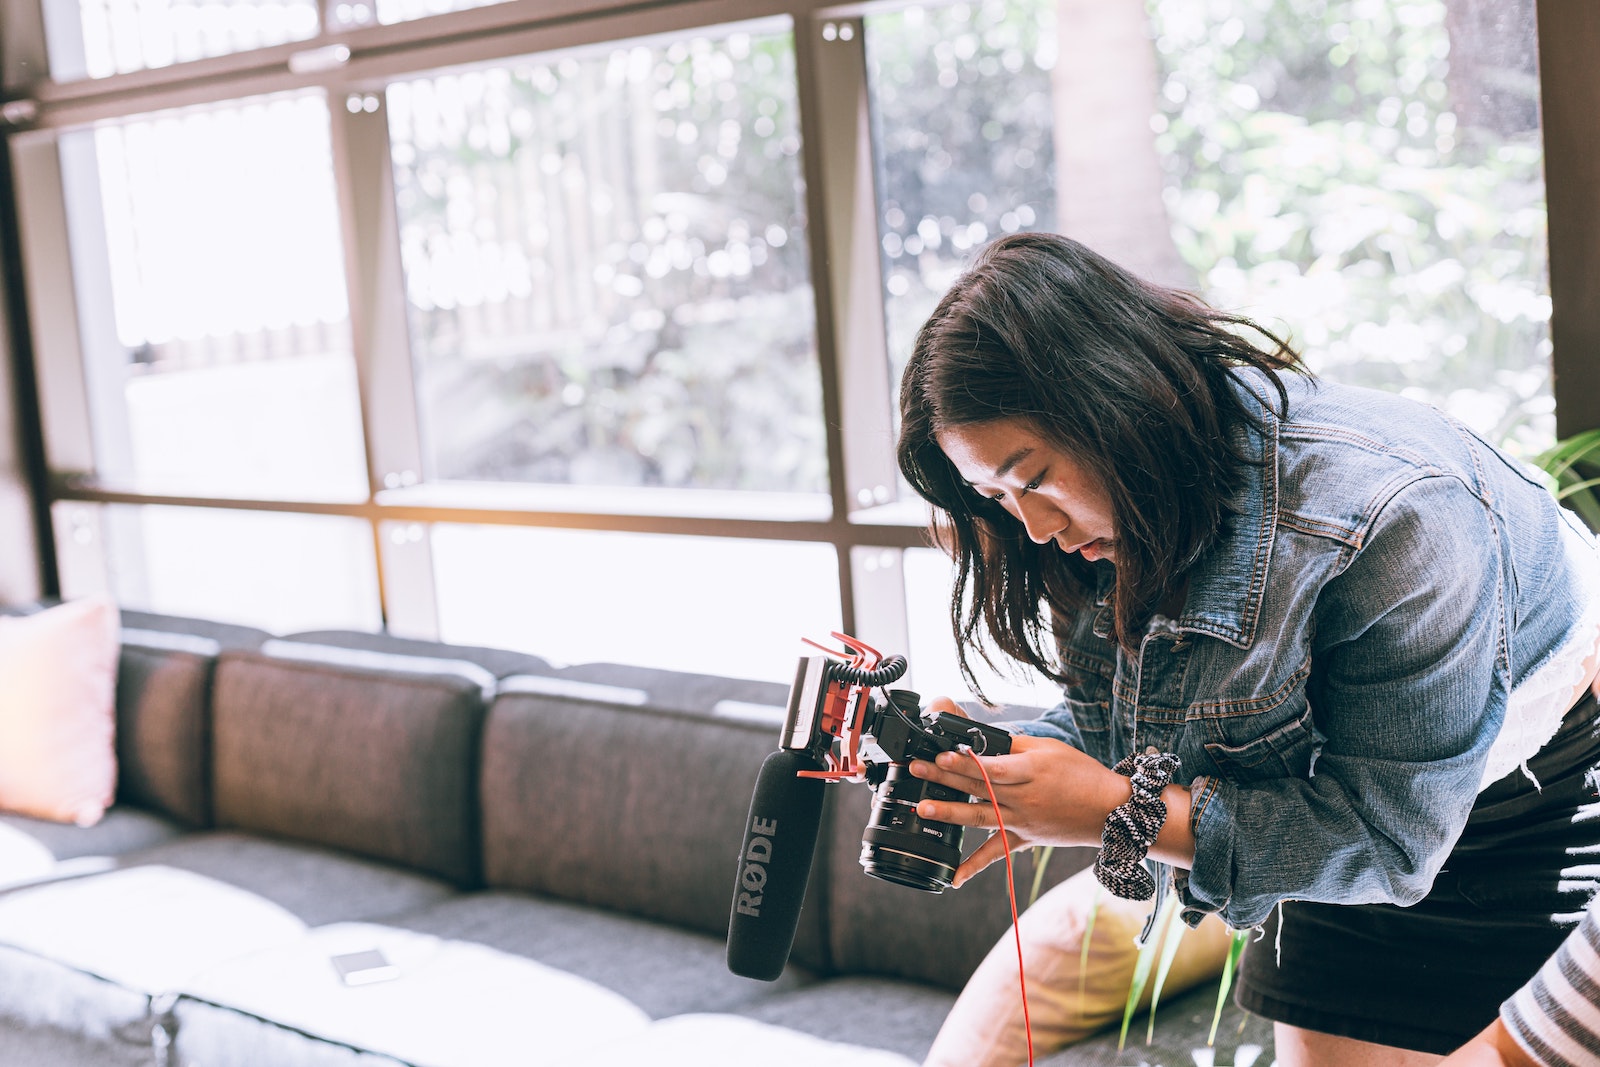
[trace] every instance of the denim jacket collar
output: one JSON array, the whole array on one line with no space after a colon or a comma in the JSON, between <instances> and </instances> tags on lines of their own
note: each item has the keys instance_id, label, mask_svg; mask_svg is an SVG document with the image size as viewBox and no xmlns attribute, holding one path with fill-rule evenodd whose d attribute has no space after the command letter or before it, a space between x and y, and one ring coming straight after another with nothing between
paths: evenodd
<instances>
[{"instance_id":1,"label":"denim jacket collar","mask_svg":"<svg viewBox=\"0 0 1600 1067\"><path fill-rule=\"evenodd\" d=\"M1177 630L1209 634L1243 649L1252 646L1263 603L1277 519L1277 482L1278 416L1257 392L1256 383L1239 374L1238 389L1261 423L1261 430L1247 425L1242 431L1244 451L1252 463L1243 468L1243 483L1235 497L1236 513L1225 525L1218 541L1192 569L1184 609L1176 625Z\"/></svg>"},{"instance_id":2,"label":"denim jacket collar","mask_svg":"<svg viewBox=\"0 0 1600 1067\"><path fill-rule=\"evenodd\" d=\"M1243 372L1236 372L1236 387L1261 424L1259 428L1248 425L1240 429L1241 453L1250 460L1234 499L1236 514L1226 521L1217 541L1191 570L1183 612L1173 626L1176 631L1209 634L1244 650L1252 646L1261 612L1272 551L1278 506L1277 465L1279 417ZM1111 599L1115 583L1113 567L1103 564L1099 569L1094 633L1108 638L1112 631ZM1262 389L1272 388L1262 380Z\"/></svg>"}]
</instances>

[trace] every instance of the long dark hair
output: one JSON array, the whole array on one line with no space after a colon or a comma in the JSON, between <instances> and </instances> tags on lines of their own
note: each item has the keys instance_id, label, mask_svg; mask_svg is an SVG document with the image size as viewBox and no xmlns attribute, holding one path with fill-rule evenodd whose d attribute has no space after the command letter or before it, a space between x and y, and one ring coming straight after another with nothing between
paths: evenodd
<instances>
[{"instance_id":1,"label":"long dark hair","mask_svg":"<svg viewBox=\"0 0 1600 1067\"><path fill-rule=\"evenodd\" d=\"M1217 311L1190 293L1147 283L1073 240L1052 234L1026 233L1002 237L987 246L944 296L919 333L901 383L898 462L910 485L934 506L933 537L957 564L950 612L963 676L978 691L968 654L975 652L992 666L983 636L1006 655L1059 681L1068 681L1047 623L1093 604L1097 583L1093 563L1030 540L1022 524L964 483L940 448L935 435L950 427L1018 417L1098 480L1110 498L1116 541L1112 634L1121 646L1132 651L1155 609L1217 538L1232 512L1230 501L1247 463L1239 430L1259 421L1234 388L1232 369L1251 366L1265 372L1284 408L1288 397L1277 371L1305 372L1298 355L1278 336L1245 318Z\"/></svg>"}]
</instances>

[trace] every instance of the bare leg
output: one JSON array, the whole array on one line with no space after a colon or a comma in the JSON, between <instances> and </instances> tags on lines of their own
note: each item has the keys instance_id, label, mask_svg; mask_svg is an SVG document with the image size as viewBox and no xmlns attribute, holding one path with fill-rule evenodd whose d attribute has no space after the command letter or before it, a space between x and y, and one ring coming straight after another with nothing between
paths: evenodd
<instances>
[{"instance_id":1,"label":"bare leg","mask_svg":"<svg viewBox=\"0 0 1600 1067\"><path fill-rule=\"evenodd\" d=\"M1274 1036L1277 1067L1429 1067L1443 1059L1438 1055L1402 1049L1304 1029L1281 1023L1274 1023Z\"/></svg>"}]
</instances>

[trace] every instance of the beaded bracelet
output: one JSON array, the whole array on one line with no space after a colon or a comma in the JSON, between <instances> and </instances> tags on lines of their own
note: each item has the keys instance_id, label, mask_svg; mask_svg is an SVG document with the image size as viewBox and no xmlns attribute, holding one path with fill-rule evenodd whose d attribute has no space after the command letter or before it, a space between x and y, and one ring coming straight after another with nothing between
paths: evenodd
<instances>
[{"instance_id":1,"label":"beaded bracelet","mask_svg":"<svg viewBox=\"0 0 1600 1067\"><path fill-rule=\"evenodd\" d=\"M1152 751L1140 754L1129 754L1112 769L1131 779L1132 797L1110 813L1103 828L1102 846L1094 866L1096 878L1117 897L1134 900L1149 900L1155 893L1154 879L1142 863L1167 818L1167 806L1159 796L1181 765L1177 755Z\"/></svg>"}]
</instances>

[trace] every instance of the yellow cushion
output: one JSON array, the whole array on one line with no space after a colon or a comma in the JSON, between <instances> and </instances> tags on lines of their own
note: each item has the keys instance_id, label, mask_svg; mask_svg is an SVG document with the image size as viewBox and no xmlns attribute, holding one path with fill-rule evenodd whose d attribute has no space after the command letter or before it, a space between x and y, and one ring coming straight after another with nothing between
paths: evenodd
<instances>
[{"instance_id":1,"label":"yellow cushion","mask_svg":"<svg viewBox=\"0 0 1600 1067\"><path fill-rule=\"evenodd\" d=\"M1035 1052L1040 1057L1122 1019L1139 952L1136 942L1152 903L1123 900L1100 888L1091 869L1085 869L1048 891L1021 915L1019 922ZM1009 928L973 973L942 1026L923 1067L1014 1067L1027 1061L1015 937ZM1162 1001L1221 973L1231 939L1226 926L1213 916L1194 929L1185 928L1162 990ZM1081 954L1092 908L1094 920L1086 967ZM1154 981L1154 966L1140 1006L1148 1007Z\"/></svg>"}]
</instances>

